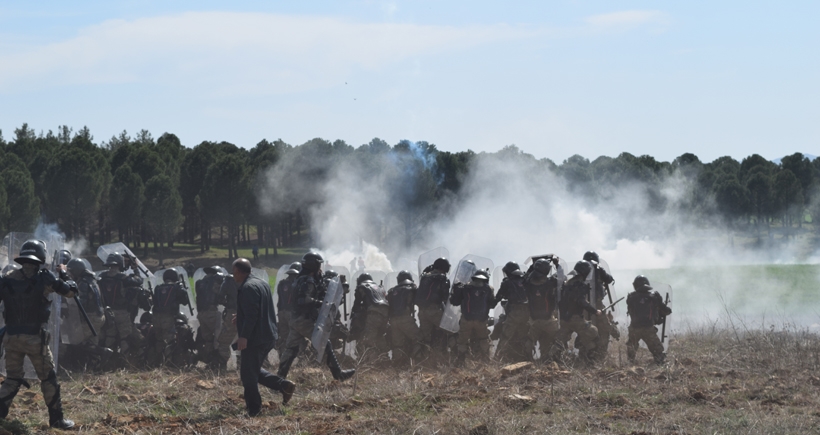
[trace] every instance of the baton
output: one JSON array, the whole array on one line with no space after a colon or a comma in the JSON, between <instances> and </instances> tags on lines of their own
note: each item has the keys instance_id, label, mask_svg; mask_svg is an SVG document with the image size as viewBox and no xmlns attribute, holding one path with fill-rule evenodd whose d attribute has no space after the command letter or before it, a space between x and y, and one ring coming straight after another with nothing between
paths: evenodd
<instances>
[{"instance_id":1,"label":"baton","mask_svg":"<svg viewBox=\"0 0 820 435\"><path fill-rule=\"evenodd\" d=\"M661 342L663 343L666 337L666 316L665 314L663 322L661 338ZM667 291L666 295L666 299L664 305L668 305L669 301L669 294Z\"/></svg>"},{"instance_id":2,"label":"baton","mask_svg":"<svg viewBox=\"0 0 820 435\"><path fill-rule=\"evenodd\" d=\"M93 336L98 336L97 332L90 320L85 309L80 301L79 297L75 297L74 300L78 308L81 315L92 332Z\"/></svg>"},{"instance_id":3,"label":"baton","mask_svg":"<svg viewBox=\"0 0 820 435\"><path fill-rule=\"evenodd\" d=\"M623 297L612 303L608 306L602 309L602 313L612 308L618 303L625 298ZM614 312L614 309L613 310Z\"/></svg>"}]
</instances>

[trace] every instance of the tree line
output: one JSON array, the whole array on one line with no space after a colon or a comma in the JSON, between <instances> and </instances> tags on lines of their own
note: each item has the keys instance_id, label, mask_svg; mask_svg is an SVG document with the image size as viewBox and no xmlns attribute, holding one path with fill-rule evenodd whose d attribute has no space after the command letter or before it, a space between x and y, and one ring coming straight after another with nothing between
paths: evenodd
<instances>
[{"instance_id":1,"label":"tree line","mask_svg":"<svg viewBox=\"0 0 820 435\"><path fill-rule=\"evenodd\" d=\"M778 164L755 154L738 161L726 155L706 164L693 154L685 153L670 162L624 153L614 157L601 156L592 161L577 154L557 164L548 159L537 159L511 144L496 153L446 152L427 142L401 141L393 146L378 138L355 148L341 140L332 141L317 138L295 147L284 142L263 140L248 150L227 142L206 141L192 147L183 146L176 134L166 133L155 139L146 129L131 137L126 131L98 144L87 127L75 132L65 125L43 134L24 124L6 141L0 131L0 231L32 231L38 222L56 223L69 239L86 238L92 247L118 240L137 248L160 247L181 243L199 244L205 252L218 236L234 257L238 246L254 244L265 250L295 245L301 233L309 228L308 211L327 199L320 194L339 166L360 174L378 173L391 193L392 220L377 213L370 217L381 234L392 234L409 245L442 205L456 202L476 159L489 155L515 160L535 174L553 173L568 191L603 202L613 190L628 186L646 191L651 208L660 212L674 206L702 226L721 225L733 229L751 228L757 235L771 234L772 226L780 226L786 236L820 215L820 158L810 159L798 152L785 157ZM672 181L686 190L678 202L671 203L662 190Z\"/></svg>"}]
</instances>

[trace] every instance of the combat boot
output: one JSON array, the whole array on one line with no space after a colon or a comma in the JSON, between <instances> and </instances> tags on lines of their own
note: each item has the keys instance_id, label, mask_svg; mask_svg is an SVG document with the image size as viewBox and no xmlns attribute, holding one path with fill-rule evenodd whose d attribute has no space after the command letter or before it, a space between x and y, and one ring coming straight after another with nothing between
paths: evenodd
<instances>
[{"instance_id":1,"label":"combat boot","mask_svg":"<svg viewBox=\"0 0 820 435\"><path fill-rule=\"evenodd\" d=\"M327 364L335 380L344 381L355 375L356 369L342 370L334 352L329 342L328 341L325 352L327 360Z\"/></svg>"},{"instance_id":2,"label":"combat boot","mask_svg":"<svg viewBox=\"0 0 820 435\"><path fill-rule=\"evenodd\" d=\"M61 407L57 408L48 408L49 418L49 426L53 428L64 429L70 429L74 427L75 423L71 420L64 418L63 412Z\"/></svg>"}]
</instances>

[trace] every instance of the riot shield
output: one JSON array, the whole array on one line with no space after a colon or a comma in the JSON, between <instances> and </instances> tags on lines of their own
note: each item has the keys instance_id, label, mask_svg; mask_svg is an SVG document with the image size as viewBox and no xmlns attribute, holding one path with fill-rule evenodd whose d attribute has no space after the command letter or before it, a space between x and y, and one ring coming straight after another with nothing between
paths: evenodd
<instances>
[{"instance_id":1,"label":"riot shield","mask_svg":"<svg viewBox=\"0 0 820 435\"><path fill-rule=\"evenodd\" d=\"M338 275L330 280L327 285L327 291L318 316L311 338L311 343L317 354L317 360L320 364L323 359L326 345L330 337L331 331L334 324L338 309L339 304L343 295L343 289Z\"/></svg>"},{"instance_id":2,"label":"riot shield","mask_svg":"<svg viewBox=\"0 0 820 435\"><path fill-rule=\"evenodd\" d=\"M168 268L156 271L152 279L152 287L163 284L163 275L166 270L173 270L178 273L180 282L187 293L190 303L189 307L180 307L181 312L189 317L188 324L196 331L198 330L199 324L197 317L196 304L196 300L189 283L187 272L182 266L177 266L172 268ZM141 315L141 311L138 315Z\"/></svg>"},{"instance_id":3,"label":"riot shield","mask_svg":"<svg viewBox=\"0 0 820 435\"><path fill-rule=\"evenodd\" d=\"M290 264L285 264L280 267L277 272L275 282L273 288L272 287L274 302L274 306L278 306L278 297L279 299L278 290L280 282L284 280L288 276L286 272L290 269Z\"/></svg>"},{"instance_id":4,"label":"riot shield","mask_svg":"<svg viewBox=\"0 0 820 435\"><path fill-rule=\"evenodd\" d=\"M261 268L252 267L252 274L258 278L265 282L270 286L270 282L268 273L265 269Z\"/></svg>"},{"instance_id":5,"label":"riot shield","mask_svg":"<svg viewBox=\"0 0 820 435\"><path fill-rule=\"evenodd\" d=\"M350 315L350 311L352 308L355 297L355 293L352 291L347 292L349 293L343 295L340 303L341 317L342 322L347 326L349 326ZM336 266L328 264L324 267L324 271L332 271L337 273L340 278L341 283L341 276L344 276L347 283L355 289L355 279L348 268L344 266ZM359 275L356 272L356 277Z\"/></svg>"},{"instance_id":6,"label":"riot shield","mask_svg":"<svg viewBox=\"0 0 820 435\"><path fill-rule=\"evenodd\" d=\"M130 258L131 261L135 262L140 272L140 276L144 278L146 283L152 287L153 289L154 275L127 246L120 242L115 243L100 246L97 251L97 255L104 264L107 259L108 255L116 252L122 254L124 258ZM129 274L133 273L129 268L124 273Z\"/></svg>"},{"instance_id":7,"label":"riot shield","mask_svg":"<svg viewBox=\"0 0 820 435\"><path fill-rule=\"evenodd\" d=\"M439 247L432 250L426 252L420 255L418 261L418 276L420 277L424 269L429 266L432 265L435 260L439 258L445 258L450 259L450 255L448 250L443 247Z\"/></svg>"},{"instance_id":8,"label":"riot shield","mask_svg":"<svg viewBox=\"0 0 820 435\"><path fill-rule=\"evenodd\" d=\"M490 274L494 269L494 263L490 259L473 255L466 255L459 263L457 268L451 274L451 280L453 287L457 284L466 284L470 282L473 274L478 270L487 270ZM458 332L461 313L460 306L453 306L448 298L440 325L441 328L454 333Z\"/></svg>"}]
</instances>

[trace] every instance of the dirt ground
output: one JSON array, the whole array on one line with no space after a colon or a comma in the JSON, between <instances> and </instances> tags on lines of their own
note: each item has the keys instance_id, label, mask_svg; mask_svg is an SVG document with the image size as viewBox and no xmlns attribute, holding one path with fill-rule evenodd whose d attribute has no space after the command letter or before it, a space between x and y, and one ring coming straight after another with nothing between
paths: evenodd
<instances>
[{"instance_id":1,"label":"dirt ground","mask_svg":"<svg viewBox=\"0 0 820 435\"><path fill-rule=\"evenodd\" d=\"M713 327L676 336L671 342L668 363L657 367L645 349L640 352L637 366L626 365L624 340L613 343L607 363L591 367L572 364L531 364L509 373L504 364L469 362L462 368L416 366L402 369L360 363L358 376L344 383L333 381L327 368L302 363L292 370L290 379L297 383L297 393L288 406L282 407L280 394L263 390L264 409L260 417L246 418L238 375L234 372L221 376L205 370L183 372L164 370L94 374L62 373L61 378L66 415L78 423L80 434L246 434L269 433L300 434L508 434L555 433L660 434L749 433L753 434L820 433L820 337L804 330L790 329L750 331ZM22 391L16 399L8 418L22 421L32 433L48 432L45 406L37 387Z\"/></svg>"}]
</instances>

